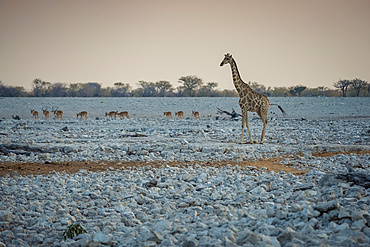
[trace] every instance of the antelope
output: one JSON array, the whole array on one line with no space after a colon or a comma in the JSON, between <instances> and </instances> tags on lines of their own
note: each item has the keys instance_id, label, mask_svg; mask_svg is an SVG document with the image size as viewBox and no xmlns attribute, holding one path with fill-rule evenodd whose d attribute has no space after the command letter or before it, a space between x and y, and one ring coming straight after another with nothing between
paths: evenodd
<instances>
[{"instance_id":1,"label":"antelope","mask_svg":"<svg viewBox=\"0 0 370 247\"><path fill-rule=\"evenodd\" d=\"M172 118L172 113L170 112L164 112L164 116L167 118Z\"/></svg>"},{"instance_id":2,"label":"antelope","mask_svg":"<svg viewBox=\"0 0 370 247\"><path fill-rule=\"evenodd\" d=\"M108 113L106 111L105 116L107 116L111 119L113 119L113 116L115 120L116 119L117 111L112 111Z\"/></svg>"},{"instance_id":3,"label":"antelope","mask_svg":"<svg viewBox=\"0 0 370 247\"><path fill-rule=\"evenodd\" d=\"M120 117L120 119L124 119L124 117L127 117L129 120L129 115L127 111L122 111L124 112L117 113Z\"/></svg>"},{"instance_id":4,"label":"antelope","mask_svg":"<svg viewBox=\"0 0 370 247\"><path fill-rule=\"evenodd\" d=\"M175 112L175 116L177 116L179 118L184 118L184 112L182 111L178 111L180 112Z\"/></svg>"},{"instance_id":5,"label":"antelope","mask_svg":"<svg viewBox=\"0 0 370 247\"><path fill-rule=\"evenodd\" d=\"M83 112L77 113L77 118L80 117L81 121L84 116L87 121L87 112L85 111L81 111Z\"/></svg>"},{"instance_id":6,"label":"antelope","mask_svg":"<svg viewBox=\"0 0 370 247\"><path fill-rule=\"evenodd\" d=\"M199 118L199 112L196 111L192 111L192 115L194 116L194 120L196 118Z\"/></svg>"},{"instance_id":7,"label":"antelope","mask_svg":"<svg viewBox=\"0 0 370 247\"><path fill-rule=\"evenodd\" d=\"M31 113L35 119L35 121L38 117L38 111L32 110L31 108Z\"/></svg>"},{"instance_id":8,"label":"antelope","mask_svg":"<svg viewBox=\"0 0 370 247\"><path fill-rule=\"evenodd\" d=\"M46 108L47 109L42 109L43 113L45 117L45 120L49 120L49 116L50 112L46 110L48 109Z\"/></svg>"},{"instance_id":9,"label":"antelope","mask_svg":"<svg viewBox=\"0 0 370 247\"><path fill-rule=\"evenodd\" d=\"M54 111L53 107L52 110L54 114L55 117L56 115L56 119L59 119L60 116L61 120L63 120L63 111L59 110L58 109L57 107Z\"/></svg>"}]
</instances>

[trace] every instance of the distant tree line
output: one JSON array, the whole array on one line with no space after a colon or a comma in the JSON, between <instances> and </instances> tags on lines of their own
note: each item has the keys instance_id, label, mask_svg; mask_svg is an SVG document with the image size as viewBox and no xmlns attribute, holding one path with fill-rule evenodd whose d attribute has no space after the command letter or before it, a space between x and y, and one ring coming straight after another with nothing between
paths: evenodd
<instances>
[{"instance_id":1,"label":"distant tree line","mask_svg":"<svg viewBox=\"0 0 370 247\"><path fill-rule=\"evenodd\" d=\"M358 78L356 78L352 80L343 80L339 79L339 81L334 83L333 85L334 87L339 89L342 93L342 97L353 96L359 97L360 96L364 96L369 97L370 89L370 84L366 81L362 80Z\"/></svg>"},{"instance_id":2,"label":"distant tree line","mask_svg":"<svg viewBox=\"0 0 370 247\"><path fill-rule=\"evenodd\" d=\"M260 84L256 82L249 82L250 87L257 92L262 93L268 96L277 97L296 97L294 96L303 97L315 97L319 96L332 97L370 97L370 83L357 78L352 80L343 80L339 79L337 82L333 83L334 89L331 89L327 87L321 86L314 88L309 88L305 86L300 85L288 87L276 87L272 88L270 87L266 88L265 86Z\"/></svg>"},{"instance_id":3,"label":"distant tree line","mask_svg":"<svg viewBox=\"0 0 370 247\"><path fill-rule=\"evenodd\" d=\"M39 78L34 79L31 83L31 91L27 91L22 87L6 86L0 80L0 97L238 97L236 90L221 90L217 89L219 83L211 82L204 83L202 79L194 75L180 77L178 81L181 85L176 88L168 81L149 82L145 81L139 81L136 89L133 89L129 83L116 82L113 87L102 87L100 83L95 82L81 83L53 83L44 81ZM317 96L336 97L370 97L370 84L366 81L357 78L352 80L339 80L333 84L334 89L322 86L311 88L301 85L289 87L267 87L257 82L249 82L250 87L257 92L273 97L313 97Z\"/></svg>"}]
</instances>

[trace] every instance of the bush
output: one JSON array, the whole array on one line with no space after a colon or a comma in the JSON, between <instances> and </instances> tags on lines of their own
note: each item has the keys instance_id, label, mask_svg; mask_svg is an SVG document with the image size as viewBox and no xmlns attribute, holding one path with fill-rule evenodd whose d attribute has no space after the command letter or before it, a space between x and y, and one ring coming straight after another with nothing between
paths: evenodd
<instances>
[{"instance_id":1,"label":"bush","mask_svg":"<svg viewBox=\"0 0 370 247\"><path fill-rule=\"evenodd\" d=\"M67 227L67 228L63 234L64 239L71 238L71 239L75 237L73 236L78 236L80 234L87 233L80 224L72 224L68 226Z\"/></svg>"}]
</instances>

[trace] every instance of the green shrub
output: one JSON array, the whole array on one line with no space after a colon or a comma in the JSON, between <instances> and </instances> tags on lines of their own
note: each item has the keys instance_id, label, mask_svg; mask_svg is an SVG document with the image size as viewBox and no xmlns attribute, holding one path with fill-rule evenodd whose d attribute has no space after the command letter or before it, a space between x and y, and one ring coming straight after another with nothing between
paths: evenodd
<instances>
[{"instance_id":1,"label":"green shrub","mask_svg":"<svg viewBox=\"0 0 370 247\"><path fill-rule=\"evenodd\" d=\"M80 224L72 224L68 226L67 227L67 228L63 234L64 239L71 238L71 239L80 234L87 233Z\"/></svg>"}]
</instances>

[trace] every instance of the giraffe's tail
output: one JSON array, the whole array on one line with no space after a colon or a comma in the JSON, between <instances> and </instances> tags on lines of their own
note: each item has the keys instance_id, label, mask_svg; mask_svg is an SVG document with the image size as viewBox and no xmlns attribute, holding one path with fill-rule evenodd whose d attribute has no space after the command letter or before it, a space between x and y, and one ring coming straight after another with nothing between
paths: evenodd
<instances>
[{"instance_id":1,"label":"giraffe's tail","mask_svg":"<svg viewBox=\"0 0 370 247\"><path fill-rule=\"evenodd\" d=\"M284 116L286 115L286 113L280 105L274 104L269 104L272 105L276 105L281 111Z\"/></svg>"}]
</instances>

